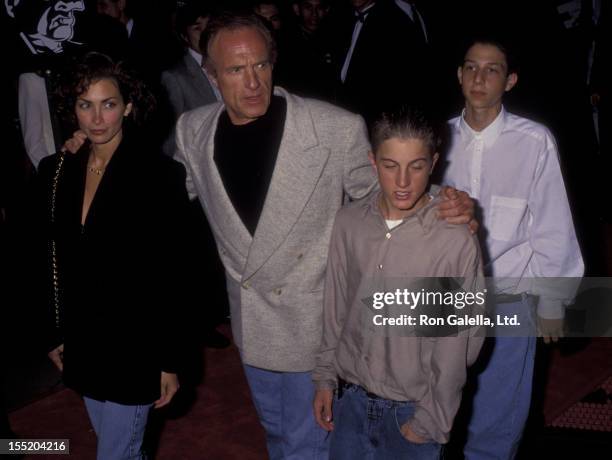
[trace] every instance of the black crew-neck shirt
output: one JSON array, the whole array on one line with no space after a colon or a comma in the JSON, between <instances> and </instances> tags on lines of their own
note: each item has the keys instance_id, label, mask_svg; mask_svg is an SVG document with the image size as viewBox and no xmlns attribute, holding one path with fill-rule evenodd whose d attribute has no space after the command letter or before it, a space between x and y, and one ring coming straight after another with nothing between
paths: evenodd
<instances>
[{"instance_id":1,"label":"black crew-neck shirt","mask_svg":"<svg viewBox=\"0 0 612 460\"><path fill-rule=\"evenodd\" d=\"M279 96L272 96L269 108L265 114L253 121L243 125L233 125L226 110L219 117L214 143L214 160L223 182L226 191L234 207L250 234L254 235L263 208L275 165L284 129L286 114L286 100Z\"/></svg>"}]
</instances>

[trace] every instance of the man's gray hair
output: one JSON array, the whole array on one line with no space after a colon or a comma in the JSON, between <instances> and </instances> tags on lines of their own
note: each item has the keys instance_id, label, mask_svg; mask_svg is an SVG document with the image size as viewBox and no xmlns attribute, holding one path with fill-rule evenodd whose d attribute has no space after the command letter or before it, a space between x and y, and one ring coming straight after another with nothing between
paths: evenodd
<instances>
[{"instance_id":1,"label":"man's gray hair","mask_svg":"<svg viewBox=\"0 0 612 460\"><path fill-rule=\"evenodd\" d=\"M220 31L225 30L234 30L244 28L254 28L261 34L266 42L269 55L269 59L271 63L275 63L277 51L276 48L276 43L269 28L256 14L249 12L232 12L226 11L212 15L209 20L204 31L201 36L199 44L200 50L203 56L203 61L206 69L214 75L214 70L210 65L210 57L209 53L211 44Z\"/></svg>"}]
</instances>

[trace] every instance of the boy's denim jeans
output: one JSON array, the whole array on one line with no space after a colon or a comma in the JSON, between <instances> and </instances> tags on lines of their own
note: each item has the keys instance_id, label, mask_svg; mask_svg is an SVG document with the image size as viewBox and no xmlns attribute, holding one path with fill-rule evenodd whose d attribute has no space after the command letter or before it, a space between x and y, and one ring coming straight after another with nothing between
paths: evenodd
<instances>
[{"instance_id":1,"label":"boy's denim jeans","mask_svg":"<svg viewBox=\"0 0 612 460\"><path fill-rule=\"evenodd\" d=\"M356 385L352 385L347 388L343 389L341 397L334 400L333 411L334 430L332 432L330 448L330 460L355 459L371 460L404 459L427 460L440 458L441 448L439 443L431 442L420 444L413 443L404 438L399 428L414 415L414 404L410 402L397 402L379 398L368 397L364 389Z\"/></svg>"}]
</instances>

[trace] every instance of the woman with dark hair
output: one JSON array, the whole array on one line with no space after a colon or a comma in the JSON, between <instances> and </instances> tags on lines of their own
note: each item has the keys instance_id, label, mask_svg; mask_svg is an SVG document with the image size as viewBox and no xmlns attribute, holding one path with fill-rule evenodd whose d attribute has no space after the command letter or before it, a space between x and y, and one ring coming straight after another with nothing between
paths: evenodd
<instances>
[{"instance_id":1,"label":"woman with dark hair","mask_svg":"<svg viewBox=\"0 0 612 460\"><path fill-rule=\"evenodd\" d=\"M179 308L185 303L182 288L187 227L186 220L188 200L185 188L185 173L182 166L162 154L159 148L147 144L142 133L143 122L154 106L154 100L145 87L120 64L101 54L89 53L77 64L60 91L61 110L86 135L86 140L76 154L61 152L42 160L39 170L39 191L43 231L47 241L49 301L49 356L63 373L64 384L82 394L93 427L98 437L97 459L142 459L142 439L150 408L167 405L179 387L177 376Z\"/></svg>"}]
</instances>

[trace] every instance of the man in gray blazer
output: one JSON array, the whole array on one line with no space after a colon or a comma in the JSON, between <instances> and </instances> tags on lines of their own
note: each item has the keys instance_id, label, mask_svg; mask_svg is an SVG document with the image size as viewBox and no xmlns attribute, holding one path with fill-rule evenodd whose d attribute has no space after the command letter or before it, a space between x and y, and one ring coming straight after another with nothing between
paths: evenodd
<instances>
[{"instance_id":1,"label":"man in gray blazer","mask_svg":"<svg viewBox=\"0 0 612 460\"><path fill-rule=\"evenodd\" d=\"M184 43L185 53L181 59L175 66L161 73L161 83L166 93L169 105L175 122L182 113L220 100L202 66L202 56L199 43L201 34L207 24L210 14L206 6L198 3L184 6L177 12L176 23L176 31ZM164 151L167 155L172 156L176 145L174 128L163 147Z\"/></svg>"},{"instance_id":2,"label":"man in gray blazer","mask_svg":"<svg viewBox=\"0 0 612 460\"><path fill-rule=\"evenodd\" d=\"M322 331L322 290L329 242L335 214L346 198L360 199L374 190L376 180L367 155L370 148L364 123L360 117L320 101L299 98L272 84L272 69L276 47L268 30L256 16L221 15L210 19L202 39L205 62L214 83L221 92L224 102L199 108L182 115L177 122L177 159L186 166L188 191L192 198L198 197L210 223L226 273L234 339L240 351L255 406L266 432L269 455L272 459L298 459L327 458L326 432L316 425L311 408L314 393L311 374ZM469 208L471 203L466 194L460 202Z\"/></svg>"}]
</instances>

